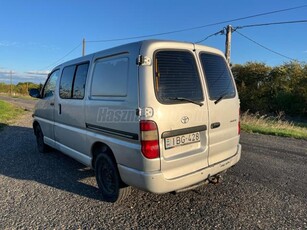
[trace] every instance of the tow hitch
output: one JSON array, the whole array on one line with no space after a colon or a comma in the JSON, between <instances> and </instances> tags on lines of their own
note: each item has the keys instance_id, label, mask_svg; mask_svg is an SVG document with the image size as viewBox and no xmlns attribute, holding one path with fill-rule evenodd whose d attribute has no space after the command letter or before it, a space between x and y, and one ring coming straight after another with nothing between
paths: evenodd
<instances>
[{"instance_id":1,"label":"tow hitch","mask_svg":"<svg viewBox=\"0 0 307 230\"><path fill-rule=\"evenodd\" d=\"M222 181L222 175L220 174L216 174L218 175L210 176L209 174L208 179L209 183L216 184L223 182Z\"/></svg>"}]
</instances>

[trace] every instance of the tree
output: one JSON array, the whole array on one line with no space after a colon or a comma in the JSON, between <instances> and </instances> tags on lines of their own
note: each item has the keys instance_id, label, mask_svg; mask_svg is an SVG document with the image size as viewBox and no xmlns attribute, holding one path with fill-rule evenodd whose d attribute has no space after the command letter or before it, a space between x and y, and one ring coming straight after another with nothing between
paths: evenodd
<instances>
[{"instance_id":1,"label":"tree","mask_svg":"<svg viewBox=\"0 0 307 230\"><path fill-rule=\"evenodd\" d=\"M307 65L296 62L291 62L275 67L269 67L263 63L249 62L243 65L235 65L232 69L237 85L241 102L241 108L243 111L250 110L251 112L270 113L275 113L277 114L282 111L289 115L299 116L303 116L307 117Z\"/></svg>"}]
</instances>

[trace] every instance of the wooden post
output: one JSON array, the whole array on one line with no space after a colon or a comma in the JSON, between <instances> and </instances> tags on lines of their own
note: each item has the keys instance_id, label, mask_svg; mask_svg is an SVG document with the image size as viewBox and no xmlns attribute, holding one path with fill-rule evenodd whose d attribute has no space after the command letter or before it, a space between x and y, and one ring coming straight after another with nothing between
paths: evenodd
<instances>
[{"instance_id":1,"label":"wooden post","mask_svg":"<svg viewBox=\"0 0 307 230\"><path fill-rule=\"evenodd\" d=\"M82 44L83 44L82 49L82 56L85 56L85 50L86 42L84 37Z\"/></svg>"},{"instance_id":2,"label":"wooden post","mask_svg":"<svg viewBox=\"0 0 307 230\"><path fill-rule=\"evenodd\" d=\"M231 48L231 42L232 30L232 26L230 25L229 24L226 28L226 35L225 50L225 56L228 63L229 64L230 64Z\"/></svg>"}]
</instances>

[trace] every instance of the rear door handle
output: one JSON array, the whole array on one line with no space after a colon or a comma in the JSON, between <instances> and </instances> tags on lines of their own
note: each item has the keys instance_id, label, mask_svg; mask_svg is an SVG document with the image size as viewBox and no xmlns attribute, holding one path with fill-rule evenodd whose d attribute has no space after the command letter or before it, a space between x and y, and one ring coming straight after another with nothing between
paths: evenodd
<instances>
[{"instance_id":1,"label":"rear door handle","mask_svg":"<svg viewBox=\"0 0 307 230\"><path fill-rule=\"evenodd\" d=\"M50 102L50 106L54 106L54 102Z\"/></svg>"},{"instance_id":2,"label":"rear door handle","mask_svg":"<svg viewBox=\"0 0 307 230\"><path fill-rule=\"evenodd\" d=\"M211 129L214 129L220 127L220 122L215 122L211 124Z\"/></svg>"},{"instance_id":3,"label":"rear door handle","mask_svg":"<svg viewBox=\"0 0 307 230\"><path fill-rule=\"evenodd\" d=\"M58 111L60 115L61 113L61 104L59 104L59 111Z\"/></svg>"}]
</instances>

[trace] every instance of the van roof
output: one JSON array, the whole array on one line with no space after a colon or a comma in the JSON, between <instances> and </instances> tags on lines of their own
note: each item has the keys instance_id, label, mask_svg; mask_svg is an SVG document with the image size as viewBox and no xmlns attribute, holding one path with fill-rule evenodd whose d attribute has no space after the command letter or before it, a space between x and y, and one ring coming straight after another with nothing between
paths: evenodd
<instances>
[{"instance_id":1,"label":"van roof","mask_svg":"<svg viewBox=\"0 0 307 230\"><path fill-rule=\"evenodd\" d=\"M195 49L200 49L215 53L223 54L221 51L215 48L190 42L173 40L152 39L148 39L150 40L143 40L124 44L117 46L112 47L102 50L93 53L77 58L62 63L54 68L54 69L58 69L62 66L71 65L75 63L85 62L86 61L90 61L95 54L102 52L109 52L117 50L123 50L128 48L126 47L136 46L141 47L142 45L146 45L148 46L152 44L163 43L168 43L175 44L173 43L182 44L189 44L194 45Z\"/></svg>"}]
</instances>

